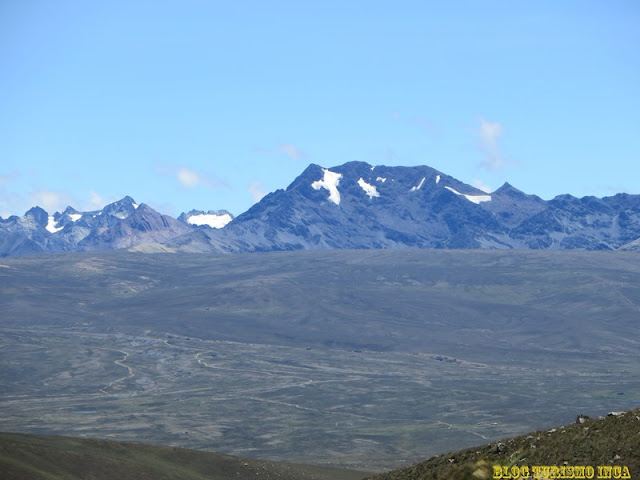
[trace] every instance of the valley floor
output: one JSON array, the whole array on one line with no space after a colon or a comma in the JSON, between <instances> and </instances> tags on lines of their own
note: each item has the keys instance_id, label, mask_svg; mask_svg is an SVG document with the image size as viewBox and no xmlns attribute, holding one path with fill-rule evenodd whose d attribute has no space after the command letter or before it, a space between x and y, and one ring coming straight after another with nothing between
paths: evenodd
<instances>
[{"instance_id":1,"label":"valley floor","mask_svg":"<svg viewBox=\"0 0 640 480\"><path fill-rule=\"evenodd\" d=\"M0 266L0 431L49 434L108 439L196 449L253 458L378 471L404 466L431 456L573 421L579 413L595 416L613 410L627 410L640 406L640 257L630 252L380 251L309 251L230 256L109 253L56 255L1 260Z\"/></svg>"},{"instance_id":2,"label":"valley floor","mask_svg":"<svg viewBox=\"0 0 640 480\"><path fill-rule=\"evenodd\" d=\"M194 448L244 456L378 471L410 463L435 454L522 433L540 426L567 422L580 412L601 413L607 409L623 409L637 401L639 365L621 356L614 369L603 370L598 359L580 359L551 370L516 365L489 365L441 355L317 349L205 340L175 336L107 334L77 330L1 329L3 380L0 408L0 430L105 438Z\"/></svg>"}]
</instances>

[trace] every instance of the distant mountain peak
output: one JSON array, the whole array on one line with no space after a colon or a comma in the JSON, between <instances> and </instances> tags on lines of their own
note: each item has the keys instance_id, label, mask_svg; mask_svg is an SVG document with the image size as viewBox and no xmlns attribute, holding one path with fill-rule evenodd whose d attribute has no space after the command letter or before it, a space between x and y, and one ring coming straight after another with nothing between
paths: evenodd
<instances>
[{"instance_id":1,"label":"distant mountain peak","mask_svg":"<svg viewBox=\"0 0 640 480\"><path fill-rule=\"evenodd\" d=\"M548 201L519 190L507 182L492 193L487 193L428 166L373 166L365 162L353 161L330 167L311 164L285 188L271 192L235 219L227 210L192 210L175 219L157 212L147 204L138 204L128 195L96 211L84 212L68 207L61 213L50 214L40 207L33 207L23 216L0 220L0 256L53 252L103 250L134 247L138 245L163 245L170 251L242 253L260 251L310 249L481 248L554 249L636 249L640 235L640 195L621 194L601 199L593 197L577 198L566 193Z\"/></svg>"},{"instance_id":2,"label":"distant mountain peak","mask_svg":"<svg viewBox=\"0 0 640 480\"><path fill-rule=\"evenodd\" d=\"M28 210L25 214L25 216L28 216L33 217L41 221L39 222L47 224L45 219L48 217L48 213L42 208L38 206L35 206Z\"/></svg>"},{"instance_id":3,"label":"distant mountain peak","mask_svg":"<svg viewBox=\"0 0 640 480\"><path fill-rule=\"evenodd\" d=\"M526 195L526 194L509 183L505 182L503 185L493 192L493 194L520 195Z\"/></svg>"},{"instance_id":4,"label":"distant mountain peak","mask_svg":"<svg viewBox=\"0 0 640 480\"><path fill-rule=\"evenodd\" d=\"M118 201L114 202L114 203L125 204L132 204L130 205L136 204L135 200L130 196L127 195Z\"/></svg>"},{"instance_id":5,"label":"distant mountain peak","mask_svg":"<svg viewBox=\"0 0 640 480\"><path fill-rule=\"evenodd\" d=\"M72 214L79 213L76 209L70 206L67 206L65 210L61 213L64 215L65 214Z\"/></svg>"},{"instance_id":6,"label":"distant mountain peak","mask_svg":"<svg viewBox=\"0 0 640 480\"><path fill-rule=\"evenodd\" d=\"M367 162L354 160L355 161L349 161L340 166L344 169L358 168L362 168L371 169L372 165L368 163ZM375 169L375 166L372 167Z\"/></svg>"},{"instance_id":7,"label":"distant mountain peak","mask_svg":"<svg viewBox=\"0 0 640 480\"><path fill-rule=\"evenodd\" d=\"M117 218L124 219L134 212L140 205L136 203L134 199L130 196L126 196L121 199L117 201L111 203L105 206L102 210L103 213L113 216Z\"/></svg>"}]
</instances>

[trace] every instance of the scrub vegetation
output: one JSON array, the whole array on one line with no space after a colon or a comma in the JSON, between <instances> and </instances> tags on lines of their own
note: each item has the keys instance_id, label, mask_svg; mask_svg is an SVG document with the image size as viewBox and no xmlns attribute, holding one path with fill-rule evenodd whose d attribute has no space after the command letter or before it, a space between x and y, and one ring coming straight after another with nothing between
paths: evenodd
<instances>
[{"instance_id":1,"label":"scrub vegetation","mask_svg":"<svg viewBox=\"0 0 640 480\"><path fill-rule=\"evenodd\" d=\"M370 480L428 480L485 479L494 478L494 465L511 472L513 466L528 468L533 473L533 466L579 467L572 474L566 473L564 478L589 478L587 473L581 474L580 467L591 466L594 470L594 478L622 478L625 466L633 480L640 477L640 409L628 411L592 419L577 420L575 424L543 430L489 444L436 456L424 462L373 477ZM614 466L620 469L618 476L613 473ZM501 473L496 473L496 478L501 478ZM506 472L504 478L512 478Z\"/></svg>"}]
</instances>

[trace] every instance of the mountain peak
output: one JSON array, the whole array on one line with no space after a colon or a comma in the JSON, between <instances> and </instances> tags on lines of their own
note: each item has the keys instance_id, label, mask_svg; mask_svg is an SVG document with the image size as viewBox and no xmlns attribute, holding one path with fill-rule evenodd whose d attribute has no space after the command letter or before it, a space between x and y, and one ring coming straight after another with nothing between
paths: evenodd
<instances>
[{"instance_id":1,"label":"mountain peak","mask_svg":"<svg viewBox=\"0 0 640 480\"><path fill-rule=\"evenodd\" d=\"M125 196L120 200L116 201L105 206L102 211L103 213L122 219L126 218L136 210L139 206L131 196Z\"/></svg>"},{"instance_id":2,"label":"mountain peak","mask_svg":"<svg viewBox=\"0 0 640 480\"><path fill-rule=\"evenodd\" d=\"M287 190L294 189L302 185L305 185L322 178L324 168L322 166L312 163L307 166L299 176L295 178L287 188Z\"/></svg>"},{"instance_id":3,"label":"mountain peak","mask_svg":"<svg viewBox=\"0 0 640 480\"><path fill-rule=\"evenodd\" d=\"M358 161L349 161L342 165L333 167L335 170L343 172L358 172L371 171L376 168L366 162Z\"/></svg>"},{"instance_id":4,"label":"mountain peak","mask_svg":"<svg viewBox=\"0 0 640 480\"><path fill-rule=\"evenodd\" d=\"M67 214L76 214L81 213L74 208L70 206L67 206L65 210L62 213L62 215Z\"/></svg>"},{"instance_id":5,"label":"mountain peak","mask_svg":"<svg viewBox=\"0 0 640 480\"><path fill-rule=\"evenodd\" d=\"M493 192L493 194L507 194L511 195L515 194L519 194L526 195L522 191L516 188L506 181L503 185Z\"/></svg>"},{"instance_id":6,"label":"mountain peak","mask_svg":"<svg viewBox=\"0 0 640 480\"><path fill-rule=\"evenodd\" d=\"M142 242L153 242L174 247L182 251L243 253L257 251L309 249L475 248L615 249L640 239L640 195L622 194L602 199L561 195L549 201L523 192L506 182L491 195L429 166L373 166L366 162L352 161L332 167L310 164L286 189L273 191L236 218L225 210L194 210L181 214L178 220L161 214L144 204L139 205L128 195L98 210L82 213L69 206L61 213L49 214L40 207L31 208L23 217L14 216L0 222L0 256L44 252L103 250L132 247Z\"/></svg>"},{"instance_id":7,"label":"mountain peak","mask_svg":"<svg viewBox=\"0 0 640 480\"><path fill-rule=\"evenodd\" d=\"M34 206L25 213L25 216L30 216L36 218L45 218L49 215L48 214L44 209L38 206Z\"/></svg>"},{"instance_id":8,"label":"mountain peak","mask_svg":"<svg viewBox=\"0 0 640 480\"><path fill-rule=\"evenodd\" d=\"M136 203L134 199L131 196L127 195L126 196L119 200L113 203L120 204L136 205Z\"/></svg>"}]
</instances>

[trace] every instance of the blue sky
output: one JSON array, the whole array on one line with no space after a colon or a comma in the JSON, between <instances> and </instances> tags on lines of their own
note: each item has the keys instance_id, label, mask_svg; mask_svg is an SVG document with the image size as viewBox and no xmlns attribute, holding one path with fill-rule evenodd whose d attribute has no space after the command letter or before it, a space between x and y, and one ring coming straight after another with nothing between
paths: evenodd
<instances>
[{"instance_id":1,"label":"blue sky","mask_svg":"<svg viewBox=\"0 0 640 480\"><path fill-rule=\"evenodd\" d=\"M468 183L494 190L506 181L523 190L548 199L559 194L608 196L621 191L640 194L640 1L339 1L110 1L106 2L25 0L0 2L0 215L21 214L36 203L51 212L70 205L82 210L98 208L126 194L172 216L191 209L227 209L236 215L248 209L263 193L286 187L310 162L328 167L356 160L378 165L429 165Z\"/></svg>"}]
</instances>

